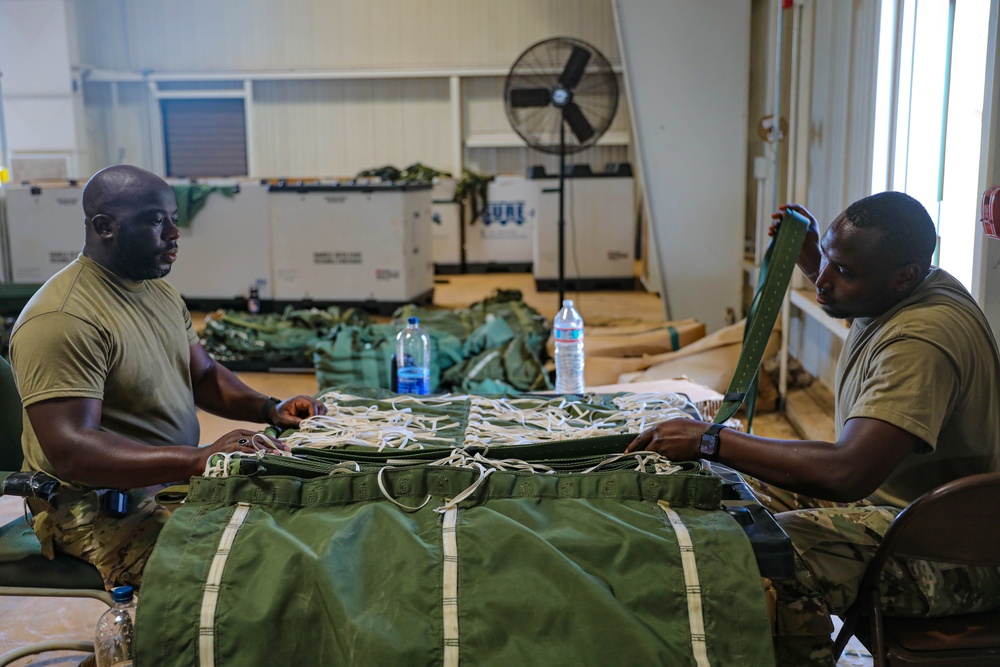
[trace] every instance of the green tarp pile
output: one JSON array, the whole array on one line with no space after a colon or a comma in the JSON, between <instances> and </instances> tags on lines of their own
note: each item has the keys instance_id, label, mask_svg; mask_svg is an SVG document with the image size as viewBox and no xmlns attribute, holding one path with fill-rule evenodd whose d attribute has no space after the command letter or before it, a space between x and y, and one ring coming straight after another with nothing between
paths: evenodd
<instances>
[{"instance_id":1,"label":"green tarp pile","mask_svg":"<svg viewBox=\"0 0 1000 667\"><path fill-rule=\"evenodd\" d=\"M351 445L333 448L295 448L291 457L214 456L208 476L194 479L186 501L171 516L146 569L136 627L136 664L156 665L458 665L570 664L773 665L766 607L750 544L739 524L720 509L721 482L699 463L671 463L654 454L621 455L631 433L536 444L456 448L422 435L404 449ZM411 416L430 421L441 418L416 398L372 392L378 399L340 397L358 412L395 409L404 425ZM602 411L614 397L603 397L596 406L582 399L561 404L566 421ZM373 437L358 430L359 441Z\"/></svg>"},{"instance_id":2,"label":"green tarp pile","mask_svg":"<svg viewBox=\"0 0 1000 667\"><path fill-rule=\"evenodd\" d=\"M432 309L408 305L394 313L394 320L400 322L411 316L419 317L421 327L430 333L432 346L431 392L491 393L510 393L551 389L551 384L543 365L545 346L550 330L547 320L522 300L519 291L502 291L465 309L452 310ZM356 384L385 389L391 388L391 359L395 351L395 337L399 327L374 324L361 326L342 326L316 345L313 358L319 387L328 387Z\"/></svg>"},{"instance_id":3,"label":"green tarp pile","mask_svg":"<svg viewBox=\"0 0 1000 667\"><path fill-rule=\"evenodd\" d=\"M268 365L312 367L312 350L319 341L327 337L340 325L361 325L369 321L367 314L355 308L299 309L288 307L284 313L254 314L232 310L218 310L206 317L204 330L200 334L201 343L214 359L228 366L238 368L258 365L264 368Z\"/></svg>"},{"instance_id":4,"label":"green tarp pile","mask_svg":"<svg viewBox=\"0 0 1000 667\"><path fill-rule=\"evenodd\" d=\"M252 314L229 310L216 311L207 318L200 339L211 356L229 367L241 370L263 370L270 366L314 367L320 388L353 384L385 389L391 388L391 364L399 325L374 323L368 314L356 308L344 309L331 307L324 310L287 308L283 314ZM421 308L407 304L393 315L394 322L404 322L408 316L417 316L432 338L431 392L511 393L551 389L551 382L543 366L550 326L547 320L521 299L521 292L499 290L496 294L465 309L453 310Z\"/></svg>"}]
</instances>

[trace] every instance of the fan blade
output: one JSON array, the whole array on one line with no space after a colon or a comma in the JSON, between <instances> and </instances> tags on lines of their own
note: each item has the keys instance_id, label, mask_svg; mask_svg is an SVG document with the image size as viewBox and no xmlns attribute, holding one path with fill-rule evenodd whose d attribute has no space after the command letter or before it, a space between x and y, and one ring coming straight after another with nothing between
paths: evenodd
<instances>
[{"instance_id":1,"label":"fan blade","mask_svg":"<svg viewBox=\"0 0 1000 667\"><path fill-rule=\"evenodd\" d=\"M576 103L571 103L564 108L564 118L570 127L580 144L584 144L595 134L591 125L579 107Z\"/></svg>"},{"instance_id":2,"label":"fan blade","mask_svg":"<svg viewBox=\"0 0 1000 667\"><path fill-rule=\"evenodd\" d=\"M571 91L579 82L591 57L591 52L578 46L574 46L569 58L563 71L560 76L559 81L565 88Z\"/></svg>"},{"instance_id":3,"label":"fan blade","mask_svg":"<svg viewBox=\"0 0 1000 667\"><path fill-rule=\"evenodd\" d=\"M522 89L510 89L510 100L511 106L515 108L524 107L540 107L547 106L551 101L551 95L549 90L544 88Z\"/></svg>"}]
</instances>

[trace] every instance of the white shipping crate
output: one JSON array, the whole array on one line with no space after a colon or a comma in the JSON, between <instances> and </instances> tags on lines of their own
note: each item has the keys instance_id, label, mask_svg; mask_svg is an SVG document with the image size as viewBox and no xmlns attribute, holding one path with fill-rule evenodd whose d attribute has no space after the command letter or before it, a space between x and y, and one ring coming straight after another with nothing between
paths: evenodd
<instances>
[{"instance_id":1,"label":"white shipping crate","mask_svg":"<svg viewBox=\"0 0 1000 667\"><path fill-rule=\"evenodd\" d=\"M461 204L451 201L441 202L436 200L432 206L432 225L433 261L438 271L453 269L461 266L461 226L460 210Z\"/></svg>"},{"instance_id":2,"label":"white shipping crate","mask_svg":"<svg viewBox=\"0 0 1000 667\"><path fill-rule=\"evenodd\" d=\"M491 265L499 265L528 271L533 261L533 240L536 223L540 183L520 176L499 176L489 183L486 209L481 217L466 226L466 259L470 270L488 270Z\"/></svg>"},{"instance_id":3,"label":"white shipping crate","mask_svg":"<svg viewBox=\"0 0 1000 667\"><path fill-rule=\"evenodd\" d=\"M220 192L212 192L187 226L180 229L177 260L166 279L189 301L219 302L248 298L250 287L257 287L260 299L271 299L273 295L273 272L271 259L267 188L258 181L235 181L231 179L199 179L198 185L237 186L238 190L231 198ZM186 182L169 182L173 185L188 185Z\"/></svg>"},{"instance_id":4,"label":"white shipping crate","mask_svg":"<svg viewBox=\"0 0 1000 667\"><path fill-rule=\"evenodd\" d=\"M634 183L630 169L625 169L622 174L597 174L566 177L564 198L565 240L564 261L567 289L576 289L578 280L580 289L610 288L632 288L635 276L635 245L636 241ZM559 274L558 269L558 177L554 176L535 179L541 185L534 241L533 274L539 289L555 289Z\"/></svg>"},{"instance_id":5,"label":"white shipping crate","mask_svg":"<svg viewBox=\"0 0 1000 667\"><path fill-rule=\"evenodd\" d=\"M3 187L6 207L7 245L9 253L11 278L13 283L41 284L75 259L82 250L85 238L85 218L82 206L82 186L71 185L51 187L38 185L14 185Z\"/></svg>"},{"instance_id":6,"label":"white shipping crate","mask_svg":"<svg viewBox=\"0 0 1000 667\"><path fill-rule=\"evenodd\" d=\"M427 299L433 292L431 193L429 186L360 186L316 185L312 186L270 186L268 196L274 269L274 298L279 301L380 302L401 303Z\"/></svg>"}]
</instances>

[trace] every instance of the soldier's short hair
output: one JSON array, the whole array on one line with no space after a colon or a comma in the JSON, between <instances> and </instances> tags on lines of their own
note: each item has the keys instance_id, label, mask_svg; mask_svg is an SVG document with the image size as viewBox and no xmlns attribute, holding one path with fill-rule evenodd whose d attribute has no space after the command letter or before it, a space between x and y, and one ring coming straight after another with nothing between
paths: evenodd
<instances>
[{"instance_id":1,"label":"soldier's short hair","mask_svg":"<svg viewBox=\"0 0 1000 667\"><path fill-rule=\"evenodd\" d=\"M902 192L888 191L869 196L850 205L844 212L844 217L856 227L880 231L879 249L896 267L915 262L925 273L929 266L938 240L934 223L925 208L918 200Z\"/></svg>"}]
</instances>

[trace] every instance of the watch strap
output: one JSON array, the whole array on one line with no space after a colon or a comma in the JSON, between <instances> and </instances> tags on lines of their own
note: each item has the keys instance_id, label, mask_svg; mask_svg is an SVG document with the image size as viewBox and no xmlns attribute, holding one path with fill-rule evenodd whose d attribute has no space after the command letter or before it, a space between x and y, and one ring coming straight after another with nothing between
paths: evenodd
<instances>
[{"instance_id":1,"label":"watch strap","mask_svg":"<svg viewBox=\"0 0 1000 667\"><path fill-rule=\"evenodd\" d=\"M712 461L717 460L721 440L720 433L722 429L726 428L726 425L717 423L710 426L701 437L699 444L699 451L703 457Z\"/></svg>"},{"instance_id":2,"label":"watch strap","mask_svg":"<svg viewBox=\"0 0 1000 667\"><path fill-rule=\"evenodd\" d=\"M273 396L269 396L264 403L261 410L261 421L274 426L273 422L269 418L269 414L272 408L279 404L281 401Z\"/></svg>"}]
</instances>

